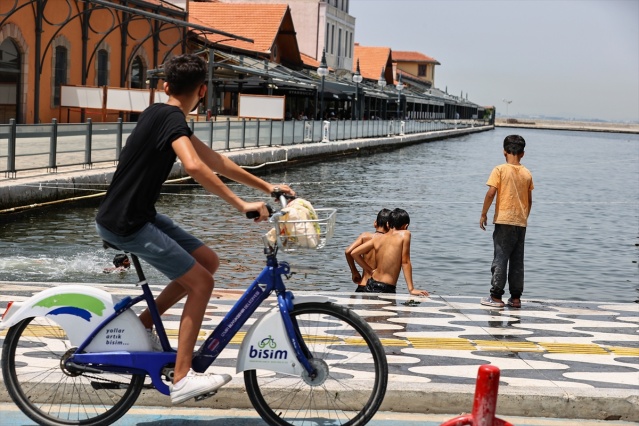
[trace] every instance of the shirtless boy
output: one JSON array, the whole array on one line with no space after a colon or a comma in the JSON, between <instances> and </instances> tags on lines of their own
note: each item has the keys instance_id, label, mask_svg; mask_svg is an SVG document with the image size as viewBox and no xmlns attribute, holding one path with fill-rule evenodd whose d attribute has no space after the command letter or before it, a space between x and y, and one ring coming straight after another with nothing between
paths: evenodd
<instances>
[{"instance_id":1,"label":"shirtless boy","mask_svg":"<svg viewBox=\"0 0 639 426\"><path fill-rule=\"evenodd\" d=\"M410 295L429 296L428 292L414 288L412 277L412 264L410 258L410 247L411 233L407 230L410 220L408 213L402 209L396 209L391 212L390 221L390 230L385 234L377 238L373 238L356 248L351 253L354 259L371 277L367 281L364 292L387 293L396 293L396 286L400 271L403 272ZM375 267L366 261L365 255L372 251L374 255Z\"/></svg>"},{"instance_id":2,"label":"shirtless boy","mask_svg":"<svg viewBox=\"0 0 639 426\"><path fill-rule=\"evenodd\" d=\"M375 233L363 232L345 251L345 256L352 274L352 281L358 285L355 291L358 292L365 292L366 284L369 277L371 276L364 271L362 276L356 266L352 254L353 250L371 239L385 234L389 229L389 221L391 210L384 208L379 211L376 219L374 223ZM365 255L365 258L368 264L375 266L374 252L370 252Z\"/></svg>"}]
</instances>

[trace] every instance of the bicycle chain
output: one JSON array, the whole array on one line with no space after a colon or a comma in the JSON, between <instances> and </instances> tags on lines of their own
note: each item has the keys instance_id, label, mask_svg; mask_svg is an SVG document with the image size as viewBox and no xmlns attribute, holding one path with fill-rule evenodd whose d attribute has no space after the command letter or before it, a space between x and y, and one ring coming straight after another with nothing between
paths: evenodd
<instances>
[{"instance_id":1,"label":"bicycle chain","mask_svg":"<svg viewBox=\"0 0 639 426\"><path fill-rule=\"evenodd\" d=\"M110 379L102 377L97 377L87 374L82 374L82 377L85 377L89 379L93 379L98 382L107 382L118 385L127 387L131 384ZM143 388L150 389L154 389L155 387L151 384L148 385L144 383Z\"/></svg>"}]
</instances>

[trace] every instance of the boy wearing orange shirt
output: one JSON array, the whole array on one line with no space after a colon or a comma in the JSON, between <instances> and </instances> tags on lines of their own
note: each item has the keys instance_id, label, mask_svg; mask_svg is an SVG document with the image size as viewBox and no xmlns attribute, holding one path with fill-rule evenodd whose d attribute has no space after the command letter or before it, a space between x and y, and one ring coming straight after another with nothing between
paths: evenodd
<instances>
[{"instance_id":1,"label":"boy wearing orange shirt","mask_svg":"<svg viewBox=\"0 0 639 426\"><path fill-rule=\"evenodd\" d=\"M504 140L504 156L507 163L496 166L491 173L487 183L489 187L484 200L480 221L480 228L484 230L487 223L487 214L496 194L497 196L494 219L495 228L493 233L494 249L494 258L491 268L492 275L490 296L481 299L481 304L498 308L505 307L502 299L506 282L508 280L510 297L507 302L510 307L521 308L521 302L520 298L524 287L524 247L527 222L532 205L532 191L534 187L531 172L519 162L524 157L525 139L518 135L509 135Z\"/></svg>"}]
</instances>

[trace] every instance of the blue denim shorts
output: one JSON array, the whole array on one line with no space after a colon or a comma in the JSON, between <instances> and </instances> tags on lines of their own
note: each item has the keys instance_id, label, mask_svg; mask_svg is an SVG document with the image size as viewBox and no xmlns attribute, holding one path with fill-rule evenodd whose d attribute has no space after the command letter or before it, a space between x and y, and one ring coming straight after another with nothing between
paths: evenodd
<instances>
[{"instance_id":1,"label":"blue denim shorts","mask_svg":"<svg viewBox=\"0 0 639 426\"><path fill-rule=\"evenodd\" d=\"M99 236L104 240L116 246L122 250L136 255L160 271L171 280L175 280L183 275L193 267L196 261L190 253L205 244L178 226L167 216L156 213L155 222L145 224L139 231L127 236L116 235L96 223L96 228Z\"/></svg>"}]
</instances>

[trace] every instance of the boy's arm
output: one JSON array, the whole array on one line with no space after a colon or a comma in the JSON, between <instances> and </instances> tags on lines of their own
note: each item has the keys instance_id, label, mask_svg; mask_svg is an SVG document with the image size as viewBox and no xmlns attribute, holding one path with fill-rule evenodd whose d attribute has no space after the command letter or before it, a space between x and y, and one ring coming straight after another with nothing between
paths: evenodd
<instances>
[{"instance_id":1,"label":"boy's arm","mask_svg":"<svg viewBox=\"0 0 639 426\"><path fill-rule=\"evenodd\" d=\"M530 210L531 212L533 202L532 195L532 190L530 189L528 190L529 206L528 215L530 215Z\"/></svg>"},{"instance_id":2,"label":"boy's arm","mask_svg":"<svg viewBox=\"0 0 639 426\"><path fill-rule=\"evenodd\" d=\"M409 231L405 230L403 235L402 254L402 270L407 286L409 293L413 295L428 296L429 294L427 291L415 289L412 278L412 264L410 258L410 247L411 235Z\"/></svg>"},{"instance_id":3,"label":"boy's arm","mask_svg":"<svg viewBox=\"0 0 639 426\"><path fill-rule=\"evenodd\" d=\"M372 250L374 246L374 240L372 239L355 248L351 253L353 258L363 269L365 273L372 275L373 269L365 260L363 256L365 254Z\"/></svg>"},{"instance_id":4,"label":"boy's arm","mask_svg":"<svg viewBox=\"0 0 639 426\"><path fill-rule=\"evenodd\" d=\"M345 256L352 275L352 281L357 284L361 283L362 278L355 264L354 259L352 255L352 251L357 247L361 245L363 241L362 235L360 235L350 246L346 248L345 252Z\"/></svg>"},{"instance_id":5,"label":"boy's arm","mask_svg":"<svg viewBox=\"0 0 639 426\"><path fill-rule=\"evenodd\" d=\"M485 231L486 229L485 227L487 223L487 214L490 207L497 192L497 188L490 185L486 193L482 209L480 220L480 228Z\"/></svg>"}]
</instances>

